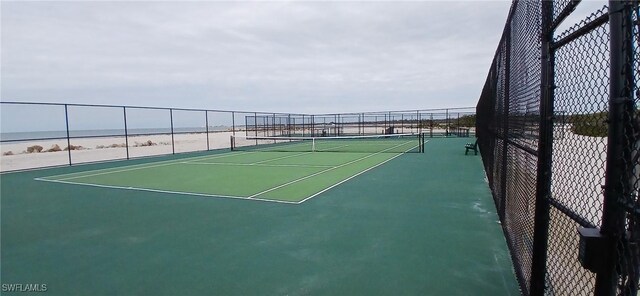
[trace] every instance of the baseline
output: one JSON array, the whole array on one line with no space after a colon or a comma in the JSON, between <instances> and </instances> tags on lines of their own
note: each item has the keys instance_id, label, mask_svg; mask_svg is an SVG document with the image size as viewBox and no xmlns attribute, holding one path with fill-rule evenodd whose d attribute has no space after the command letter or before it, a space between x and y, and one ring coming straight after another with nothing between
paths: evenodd
<instances>
[{"instance_id":1,"label":"baseline","mask_svg":"<svg viewBox=\"0 0 640 296\"><path fill-rule=\"evenodd\" d=\"M46 182L66 184L112 189L127 190L161 193L194 196L204 197L225 198L248 200L254 200L259 201L280 203L289 204L298 204L294 202L278 200L255 198L252 198L240 196L224 195L213 194L197 193L178 191L174 191L154 189L145 188L137 187L131 187L110 185L106 185L90 183L71 182L69 181L55 180L36 178L34 180Z\"/></svg>"}]
</instances>

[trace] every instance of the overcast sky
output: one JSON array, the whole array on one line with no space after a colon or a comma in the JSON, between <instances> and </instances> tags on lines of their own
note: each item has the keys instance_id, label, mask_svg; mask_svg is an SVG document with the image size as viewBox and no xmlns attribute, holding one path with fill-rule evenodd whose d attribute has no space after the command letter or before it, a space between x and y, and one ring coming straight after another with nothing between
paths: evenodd
<instances>
[{"instance_id":1,"label":"overcast sky","mask_svg":"<svg viewBox=\"0 0 640 296\"><path fill-rule=\"evenodd\" d=\"M316 113L373 111L475 106L499 40L510 6L509 1L420 2L66 2L1 2L1 95L3 101L37 101L100 104L116 104L214 109Z\"/></svg>"}]
</instances>

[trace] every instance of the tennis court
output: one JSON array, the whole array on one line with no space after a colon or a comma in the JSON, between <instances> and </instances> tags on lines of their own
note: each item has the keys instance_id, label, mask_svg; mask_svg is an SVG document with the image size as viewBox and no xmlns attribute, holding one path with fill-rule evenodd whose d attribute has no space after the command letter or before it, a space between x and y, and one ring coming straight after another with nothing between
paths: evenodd
<instances>
[{"instance_id":1,"label":"tennis court","mask_svg":"<svg viewBox=\"0 0 640 296\"><path fill-rule=\"evenodd\" d=\"M223 150L2 174L2 283L47 284L47 295L462 295L515 295L519 293L505 241L484 176L481 158L464 154L465 138L425 140L424 153L374 152L275 152L268 149L287 150L279 142L248 146L242 151ZM296 149L307 144L286 141ZM315 143L318 149L327 148L327 144Z\"/></svg>"},{"instance_id":2,"label":"tennis court","mask_svg":"<svg viewBox=\"0 0 640 296\"><path fill-rule=\"evenodd\" d=\"M234 150L248 150L148 164L127 166L111 169L91 170L75 173L50 176L35 179L42 181L117 189L147 191L211 197L220 197L289 203L301 203L329 189L393 159L404 153L419 151L423 143L418 135L394 135L396 136L312 138L267 138L242 138L246 142L258 142L262 144L242 146L234 146ZM322 153L331 151L343 153Z\"/></svg>"}]
</instances>

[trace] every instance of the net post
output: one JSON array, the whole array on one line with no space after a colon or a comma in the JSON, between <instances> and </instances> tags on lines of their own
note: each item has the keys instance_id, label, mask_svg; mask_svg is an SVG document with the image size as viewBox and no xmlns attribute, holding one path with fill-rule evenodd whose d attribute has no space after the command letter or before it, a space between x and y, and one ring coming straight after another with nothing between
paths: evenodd
<instances>
[{"instance_id":1,"label":"net post","mask_svg":"<svg viewBox=\"0 0 640 296\"><path fill-rule=\"evenodd\" d=\"M312 138L312 150L311 148L312 152L316 152L315 145L315 138Z\"/></svg>"}]
</instances>

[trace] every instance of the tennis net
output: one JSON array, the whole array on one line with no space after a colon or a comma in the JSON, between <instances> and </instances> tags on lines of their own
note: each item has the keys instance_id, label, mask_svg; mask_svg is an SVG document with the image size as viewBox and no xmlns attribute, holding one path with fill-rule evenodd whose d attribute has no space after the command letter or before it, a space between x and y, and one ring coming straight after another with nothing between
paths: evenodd
<instances>
[{"instance_id":1,"label":"tennis net","mask_svg":"<svg viewBox=\"0 0 640 296\"><path fill-rule=\"evenodd\" d=\"M231 136L231 149L235 151L262 151L285 152L351 152L374 153L395 153L424 152L424 137L420 134L394 134L390 135L347 136L331 137L272 137L250 136Z\"/></svg>"}]
</instances>

